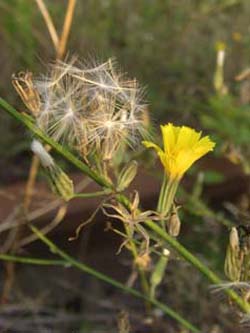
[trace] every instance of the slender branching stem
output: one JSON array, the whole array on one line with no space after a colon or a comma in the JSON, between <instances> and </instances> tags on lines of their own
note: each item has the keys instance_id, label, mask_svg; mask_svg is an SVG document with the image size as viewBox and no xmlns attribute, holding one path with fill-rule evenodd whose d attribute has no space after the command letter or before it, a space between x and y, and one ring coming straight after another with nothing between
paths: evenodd
<instances>
[{"instance_id":1,"label":"slender branching stem","mask_svg":"<svg viewBox=\"0 0 250 333\"><path fill-rule=\"evenodd\" d=\"M4 100L0 97L0 106L10 114L10 115L23 124L28 128L37 136L42 140L47 143L68 160L86 175L93 179L95 182L103 187L112 188L112 184L108 183L101 175L98 175L93 171L86 165L63 147L45 135L42 131L37 128L27 115L22 114L18 113L15 109ZM160 227L155 222L151 221L146 221L145 223L147 227L156 233L160 239L164 239L174 250L188 262L192 265L199 271L212 283L218 284L222 282L220 278L210 269L175 239L170 236ZM229 295L231 299L235 301L241 309L245 312L250 312L250 305L240 297L237 293L230 289L226 289L225 292ZM126 207L129 208L131 207L131 203L125 195L119 194L116 197L118 201Z\"/></svg>"},{"instance_id":2,"label":"slender branching stem","mask_svg":"<svg viewBox=\"0 0 250 333\"><path fill-rule=\"evenodd\" d=\"M50 251L56 254L64 260L70 265L103 281L114 286L115 287L138 298L144 299L149 302L163 311L163 313L173 318L178 322L184 327L195 333L199 333L201 331L194 326L173 310L164 304L141 293L135 289L128 287L120 282L112 278L97 271L67 254L66 252L61 249L53 242L39 231L36 227L30 225L31 230L36 234L41 241L49 247Z\"/></svg>"}]
</instances>

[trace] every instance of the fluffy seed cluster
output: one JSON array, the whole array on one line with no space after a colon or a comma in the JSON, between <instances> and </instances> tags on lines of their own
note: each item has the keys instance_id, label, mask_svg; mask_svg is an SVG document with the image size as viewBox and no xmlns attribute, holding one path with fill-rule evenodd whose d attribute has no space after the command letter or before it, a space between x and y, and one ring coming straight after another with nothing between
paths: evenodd
<instances>
[{"instance_id":1,"label":"fluffy seed cluster","mask_svg":"<svg viewBox=\"0 0 250 333\"><path fill-rule=\"evenodd\" d=\"M30 109L31 113L35 116L38 126L56 141L78 149L85 157L91 152L98 152L104 160L110 159L122 143L126 142L129 146L134 147L146 133L145 126L147 119L147 107L142 103L143 93L136 80L129 80L117 70L115 62L111 59L104 63L90 67L73 59L69 62L58 62L52 65L48 74L35 80L31 80L31 73L13 78L13 84L27 106L34 105L27 97L38 96L40 101L36 103L38 110Z\"/></svg>"}]
</instances>

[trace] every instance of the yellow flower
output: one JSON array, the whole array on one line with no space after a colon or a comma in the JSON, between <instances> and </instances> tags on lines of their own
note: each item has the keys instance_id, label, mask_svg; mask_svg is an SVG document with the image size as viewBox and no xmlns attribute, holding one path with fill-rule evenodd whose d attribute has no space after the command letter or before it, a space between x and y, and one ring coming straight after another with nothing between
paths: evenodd
<instances>
[{"instance_id":1,"label":"yellow flower","mask_svg":"<svg viewBox=\"0 0 250 333\"><path fill-rule=\"evenodd\" d=\"M157 145L149 141L143 141L143 144L148 148L154 148L157 152L164 167L166 172L171 179L175 179L180 180L183 175L191 166L194 162L209 152L213 150L215 143L211 141L208 136L201 138L201 132L197 132L193 129L185 126L179 127L172 125L174 124L168 123L170 124L160 126L161 128L163 139L163 144L164 148L163 150Z\"/></svg>"}]
</instances>

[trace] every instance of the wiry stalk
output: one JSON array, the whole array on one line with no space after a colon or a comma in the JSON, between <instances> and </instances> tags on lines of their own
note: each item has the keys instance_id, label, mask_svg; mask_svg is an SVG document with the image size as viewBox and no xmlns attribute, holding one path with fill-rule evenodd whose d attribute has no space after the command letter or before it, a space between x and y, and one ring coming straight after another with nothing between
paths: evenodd
<instances>
[{"instance_id":1,"label":"wiry stalk","mask_svg":"<svg viewBox=\"0 0 250 333\"><path fill-rule=\"evenodd\" d=\"M57 55L58 59L62 59L65 53L66 49L67 42L71 27L76 3L76 0L69 0L68 2L68 6L66 12L64 23L61 36L59 42L57 49Z\"/></svg>"},{"instance_id":2,"label":"wiry stalk","mask_svg":"<svg viewBox=\"0 0 250 333\"><path fill-rule=\"evenodd\" d=\"M55 49L59 48L58 47L59 42L59 38L56 30L52 19L46 6L43 0L35 0L40 11L43 17L50 35L52 41Z\"/></svg>"}]
</instances>

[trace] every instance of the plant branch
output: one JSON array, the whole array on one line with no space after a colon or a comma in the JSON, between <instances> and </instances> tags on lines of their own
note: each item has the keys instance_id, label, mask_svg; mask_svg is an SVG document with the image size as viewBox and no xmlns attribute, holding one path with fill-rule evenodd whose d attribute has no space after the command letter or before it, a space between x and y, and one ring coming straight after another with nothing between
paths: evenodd
<instances>
[{"instance_id":1,"label":"plant branch","mask_svg":"<svg viewBox=\"0 0 250 333\"><path fill-rule=\"evenodd\" d=\"M163 311L167 315L171 317L181 324L182 326L187 328L195 333L199 333L201 331L194 326L173 310L164 304L141 293L135 289L128 287L108 276L103 274L84 264L78 261L59 248L59 247L48 238L44 235L34 226L30 225L31 230L35 233L40 240L49 247L50 251L56 254L60 257L64 259L67 263L78 269L95 277L100 280L112 285L117 288L138 298L144 299L157 307Z\"/></svg>"},{"instance_id":2,"label":"plant branch","mask_svg":"<svg viewBox=\"0 0 250 333\"><path fill-rule=\"evenodd\" d=\"M15 109L4 100L0 97L0 104L6 111L20 122L22 123L41 139L52 146L54 149L68 160L80 170L91 178L95 181L100 185L107 188L112 188L112 185L102 177L98 175L93 171L86 165L63 147L48 137L39 129L35 126L27 115L22 114L18 113ZM169 244L186 260L198 270L211 282L216 284L222 282L220 278L196 257L183 246L176 240L170 236L159 227L155 222L151 221L146 221L146 225ZM237 293L230 289L226 289L225 291L239 306L243 311L248 313L250 310L250 305L239 296L238 297ZM129 208L131 204L127 197L121 194L117 195L117 199L120 203Z\"/></svg>"},{"instance_id":3,"label":"plant branch","mask_svg":"<svg viewBox=\"0 0 250 333\"><path fill-rule=\"evenodd\" d=\"M28 264L37 265L46 265L50 266L54 265L67 266L68 264L66 261L62 260L51 260L39 258L27 257L16 256L12 255L4 254L0 254L0 260L5 261L11 262Z\"/></svg>"}]
</instances>

